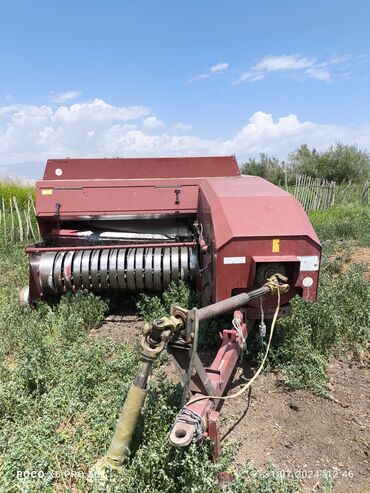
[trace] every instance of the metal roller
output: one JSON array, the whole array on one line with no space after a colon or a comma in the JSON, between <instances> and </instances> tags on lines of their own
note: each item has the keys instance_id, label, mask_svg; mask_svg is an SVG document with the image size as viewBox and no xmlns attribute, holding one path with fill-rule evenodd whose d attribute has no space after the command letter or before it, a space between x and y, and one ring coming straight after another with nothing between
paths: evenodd
<instances>
[{"instance_id":1,"label":"metal roller","mask_svg":"<svg viewBox=\"0 0 370 493\"><path fill-rule=\"evenodd\" d=\"M66 252L58 252L55 259L54 264L53 274L55 290L57 292L63 292L62 271L63 262L64 258Z\"/></svg>"},{"instance_id":2,"label":"metal roller","mask_svg":"<svg viewBox=\"0 0 370 493\"><path fill-rule=\"evenodd\" d=\"M126 275L126 258L127 250L119 250L118 254L117 263L117 270L118 286L119 290L126 290L127 288Z\"/></svg>"},{"instance_id":3,"label":"metal roller","mask_svg":"<svg viewBox=\"0 0 370 493\"><path fill-rule=\"evenodd\" d=\"M73 284L75 289L81 289L82 285L82 273L81 268L82 256L83 252L81 251L77 251L73 259L72 271L73 273Z\"/></svg>"},{"instance_id":4,"label":"metal roller","mask_svg":"<svg viewBox=\"0 0 370 493\"><path fill-rule=\"evenodd\" d=\"M47 252L41 256L42 261L40 262L39 271L40 287L44 293L51 293L55 292L54 277L53 273L54 269L54 265L56 254L55 252Z\"/></svg>"},{"instance_id":5,"label":"metal roller","mask_svg":"<svg viewBox=\"0 0 370 493\"><path fill-rule=\"evenodd\" d=\"M171 281L171 249L169 248L164 248L163 261L163 285L169 285Z\"/></svg>"},{"instance_id":6,"label":"metal roller","mask_svg":"<svg viewBox=\"0 0 370 493\"><path fill-rule=\"evenodd\" d=\"M143 268L144 254L144 250L142 249L137 249L135 259L135 271L136 289L138 290L142 290L145 288L144 283L144 273Z\"/></svg>"},{"instance_id":7,"label":"metal roller","mask_svg":"<svg viewBox=\"0 0 370 493\"><path fill-rule=\"evenodd\" d=\"M181 250L177 247L173 247L175 248L171 248L171 280L175 282L179 280L180 269L179 258L179 250Z\"/></svg>"},{"instance_id":8,"label":"metal roller","mask_svg":"<svg viewBox=\"0 0 370 493\"><path fill-rule=\"evenodd\" d=\"M110 251L108 250L102 250L100 258L100 275L101 289L103 290L107 290L109 289L109 285L108 278L110 267L108 262L109 258L109 255Z\"/></svg>"},{"instance_id":9,"label":"metal roller","mask_svg":"<svg viewBox=\"0 0 370 493\"><path fill-rule=\"evenodd\" d=\"M147 248L144 252L144 278L145 288L148 290L153 290L154 286L153 281L153 248Z\"/></svg>"},{"instance_id":10,"label":"metal roller","mask_svg":"<svg viewBox=\"0 0 370 493\"><path fill-rule=\"evenodd\" d=\"M188 249L185 247L181 247L181 255L180 266L181 264L180 270L180 274L181 280L185 281L186 282L188 278L189 271L188 258Z\"/></svg>"},{"instance_id":11,"label":"metal roller","mask_svg":"<svg viewBox=\"0 0 370 493\"><path fill-rule=\"evenodd\" d=\"M162 288L162 273L161 269L162 259L162 248L154 248L153 272L154 290L159 292Z\"/></svg>"},{"instance_id":12,"label":"metal roller","mask_svg":"<svg viewBox=\"0 0 370 493\"><path fill-rule=\"evenodd\" d=\"M173 281L183 280L190 282L195 282L197 266L197 257L195 248L185 247L167 246L169 247L118 249L84 250L53 252L48 252L41 255L39 265L39 277L40 287L43 293L60 293L80 289L88 289L96 292L114 290L124 291L128 290L133 291L149 290L162 291Z\"/></svg>"},{"instance_id":13,"label":"metal roller","mask_svg":"<svg viewBox=\"0 0 370 493\"><path fill-rule=\"evenodd\" d=\"M100 282L99 261L101 253L101 251L97 250L92 251L92 252L90 264L90 271L92 290L96 291L100 291Z\"/></svg>"},{"instance_id":14,"label":"metal roller","mask_svg":"<svg viewBox=\"0 0 370 493\"><path fill-rule=\"evenodd\" d=\"M117 266L118 254L118 250L110 250L109 257L109 282L110 288L114 290L118 289L118 281Z\"/></svg>"},{"instance_id":15,"label":"metal roller","mask_svg":"<svg viewBox=\"0 0 370 493\"><path fill-rule=\"evenodd\" d=\"M135 273L135 257L136 249L130 249L128 252L127 265L127 269L126 273L127 277L127 286L129 290L136 290Z\"/></svg>"},{"instance_id":16,"label":"metal roller","mask_svg":"<svg viewBox=\"0 0 370 493\"><path fill-rule=\"evenodd\" d=\"M67 252L65 255L63 265L63 273L62 280L64 284L64 289L65 291L69 291L73 290L72 281L72 264L74 256L76 252Z\"/></svg>"},{"instance_id":17,"label":"metal roller","mask_svg":"<svg viewBox=\"0 0 370 493\"><path fill-rule=\"evenodd\" d=\"M83 251L82 255L81 264L81 271L82 285L83 289L90 289L91 282L90 281L90 267L91 251Z\"/></svg>"}]
</instances>

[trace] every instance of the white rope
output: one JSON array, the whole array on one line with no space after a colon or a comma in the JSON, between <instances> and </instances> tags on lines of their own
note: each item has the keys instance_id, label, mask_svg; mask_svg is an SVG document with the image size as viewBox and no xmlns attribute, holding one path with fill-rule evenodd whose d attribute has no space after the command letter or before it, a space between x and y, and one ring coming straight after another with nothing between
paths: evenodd
<instances>
[{"instance_id":1,"label":"white rope","mask_svg":"<svg viewBox=\"0 0 370 493\"><path fill-rule=\"evenodd\" d=\"M235 317L232 321L232 324L234 328L237 332L239 336L240 340L240 345L243 351L245 349L246 345L246 339L242 331L241 324L240 326L241 321L239 317Z\"/></svg>"},{"instance_id":2,"label":"white rope","mask_svg":"<svg viewBox=\"0 0 370 493\"><path fill-rule=\"evenodd\" d=\"M272 321L269 339L263 359L258 369L254 375L246 384L242 386L240 390L235 393L231 395L225 396L202 396L194 398L187 402L186 406L205 399L221 400L225 400L232 399L238 397L244 393L252 384L260 374L263 368L267 358L270 348L273 334L280 307L280 292L277 288L276 295L277 293L278 302L274 314Z\"/></svg>"}]
</instances>

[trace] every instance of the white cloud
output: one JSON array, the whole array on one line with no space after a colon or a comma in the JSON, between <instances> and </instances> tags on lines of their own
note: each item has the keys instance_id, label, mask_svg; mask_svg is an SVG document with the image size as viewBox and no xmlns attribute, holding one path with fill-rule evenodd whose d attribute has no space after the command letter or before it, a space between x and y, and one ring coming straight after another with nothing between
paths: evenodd
<instances>
[{"instance_id":1,"label":"white cloud","mask_svg":"<svg viewBox=\"0 0 370 493\"><path fill-rule=\"evenodd\" d=\"M325 61L319 62L316 58L312 58L290 54L292 55L271 56L267 56L263 58L249 69L241 74L233 83L235 85L245 81L251 82L260 80L264 78L269 74L274 72L286 75L292 75L304 78L313 78L327 83L331 82L333 75L328 67L342 64L348 60L349 56L335 56Z\"/></svg>"},{"instance_id":2,"label":"white cloud","mask_svg":"<svg viewBox=\"0 0 370 493\"><path fill-rule=\"evenodd\" d=\"M225 71L229 66L229 64L227 63L218 63L210 68L210 72L213 73L219 73Z\"/></svg>"},{"instance_id":3,"label":"white cloud","mask_svg":"<svg viewBox=\"0 0 370 493\"><path fill-rule=\"evenodd\" d=\"M159 129L164 127L165 125L163 121L159 119L154 116L148 116L143 122L143 127L148 130L154 130Z\"/></svg>"},{"instance_id":4,"label":"white cloud","mask_svg":"<svg viewBox=\"0 0 370 493\"><path fill-rule=\"evenodd\" d=\"M309 77L313 78L327 82L330 82L331 78L331 73L326 69L314 68L310 68L306 70L305 74Z\"/></svg>"},{"instance_id":5,"label":"white cloud","mask_svg":"<svg viewBox=\"0 0 370 493\"><path fill-rule=\"evenodd\" d=\"M50 97L49 98L51 102L56 103L62 103L68 101L73 100L77 98L81 95L81 92L76 90L72 90L74 91L69 91L62 93L58 94L50 93Z\"/></svg>"},{"instance_id":6,"label":"white cloud","mask_svg":"<svg viewBox=\"0 0 370 493\"><path fill-rule=\"evenodd\" d=\"M176 132L183 133L188 132L192 130L192 126L193 125L182 122L177 122L171 125L169 130L172 132Z\"/></svg>"},{"instance_id":7,"label":"white cloud","mask_svg":"<svg viewBox=\"0 0 370 493\"><path fill-rule=\"evenodd\" d=\"M212 66L208 69L201 73L189 79L189 83L194 81L207 79L214 75L222 73L229 67L229 64L224 62L220 62Z\"/></svg>"},{"instance_id":8,"label":"white cloud","mask_svg":"<svg viewBox=\"0 0 370 493\"><path fill-rule=\"evenodd\" d=\"M295 70L307 68L314 66L315 60L304 57L299 57L295 55L284 55L282 56L268 56L262 59L262 60L252 67L252 70L257 72L262 71L271 72L269 71L290 70Z\"/></svg>"},{"instance_id":9,"label":"white cloud","mask_svg":"<svg viewBox=\"0 0 370 493\"><path fill-rule=\"evenodd\" d=\"M142 106L120 107L110 105L104 101L97 99L93 101L56 108L52 106L12 105L0 106L0 163L5 165L30 162L45 162L47 158L68 156L74 157L147 156L176 156L236 154L240 162L263 151L285 159L287 154L304 142L321 150L338 141L345 143L358 143L360 147L370 148L370 123L361 125L341 125L325 124L308 121L300 121L297 115L290 114L274 120L272 115L259 111L246 119L246 124L231 137L205 139L200 136L189 135L192 126L179 122L175 123L167 130L158 126L155 128L142 124L150 118L155 118L150 122L161 122L155 116L150 114L150 109Z\"/></svg>"}]
</instances>

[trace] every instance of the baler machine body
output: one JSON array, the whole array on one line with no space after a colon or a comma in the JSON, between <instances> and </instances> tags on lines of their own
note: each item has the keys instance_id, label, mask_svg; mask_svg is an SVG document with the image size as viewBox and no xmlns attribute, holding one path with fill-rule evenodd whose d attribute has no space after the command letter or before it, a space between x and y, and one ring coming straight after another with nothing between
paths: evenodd
<instances>
[{"instance_id":1,"label":"baler machine body","mask_svg":"<svg viewBox=\"0 0 370 493\"><path fill-rule=\"evenodd\" d=\"M48 160L42 181L36 183L36 211L42 242L26 248L30 262L29 290L22 295L30 302L69 291L86 289L97 292L135 291L140 290L161 291L173 281L182 279L201 291L203 306L262 285L271 273L278 272L288 277L291 289L282 296L281 316L288 312L289 301L296 293L311 302L316 299L321 247L318 239L300 203L291 195L259 177L241 176L234 156L193 158L81 159ZM275 305L272 296L267 296L264 301L266 317L271 314ZM248 307L251 319L258 318L258 302L251 301Z\"/></svg>"}]
</instances>

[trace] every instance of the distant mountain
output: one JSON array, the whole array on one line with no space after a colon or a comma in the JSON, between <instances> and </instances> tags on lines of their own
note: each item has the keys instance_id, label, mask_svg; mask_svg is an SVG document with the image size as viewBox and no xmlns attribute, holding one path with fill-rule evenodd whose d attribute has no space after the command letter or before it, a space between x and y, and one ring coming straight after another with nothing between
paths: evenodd
<instances>
[{"instance_id":1,"label":"distant mountain","mask_svg":"<svg viewBox=\"0 0 370 493\"><path fill-rule=\"evenodd\" d=\"M25 163L2 165L0 165L0 177L6 177L18 179L29 182L31 182L42 178L44 171L45 163L35 162L25 162Z\"/></svg>"}]
</instances>

